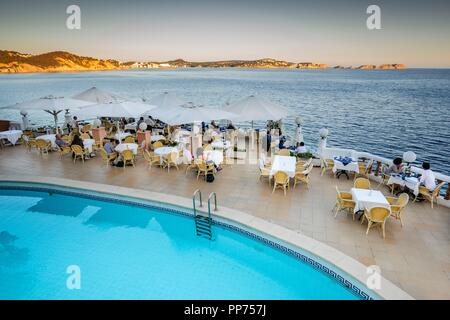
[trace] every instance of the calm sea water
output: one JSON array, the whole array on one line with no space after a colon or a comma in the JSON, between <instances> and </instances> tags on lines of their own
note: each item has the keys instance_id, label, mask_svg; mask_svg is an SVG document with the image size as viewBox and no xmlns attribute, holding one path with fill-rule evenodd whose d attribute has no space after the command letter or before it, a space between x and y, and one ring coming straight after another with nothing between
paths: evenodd
<instances>
[{"instance_id":1,"label":"calm sea water","mask_svg":"<svg viewBox=\"0 0 450 320\"><path fill-rule=\"evenodd\" d=\"M329 145L359 149L390 158L402 155L403 151L412 150L418 155L418 161L429 160L435 170L450 176L450 69L412 69L401 71L387 70L276 70L211 69L179 69L175 70L154 70L43 74L0 75L0 106L6 105L51 94L56 95L71 96L94 85L131 99L150 98L164 91L174 92L181 98L199 104L218 106L252 94L264 96L291 109L295 115L305 118L304 132L306 143L314 147L318 142L318 131L322 126L330 129ZM31 122L37 124L52 124L52 117L42 112L32 112ZM0 118L20 120L19 111L0 110ZM285 120L287 135L294 135L294 116Z\"/></svg>"}]
</instances>

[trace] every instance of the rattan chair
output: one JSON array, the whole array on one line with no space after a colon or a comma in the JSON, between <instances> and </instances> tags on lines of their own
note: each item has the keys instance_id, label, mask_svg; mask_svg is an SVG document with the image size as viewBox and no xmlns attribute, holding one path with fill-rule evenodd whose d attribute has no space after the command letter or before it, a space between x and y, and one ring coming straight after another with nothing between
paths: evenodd
<instances>
[{"instance_id":1,"label":"rattan chair","mask_svg":"<svg viewBox=\"0 0 450 320\"><path fill-rule=\"evenodd\" d=\"M387 219L390 215L391 214L390 209L389 209L385 207L373 207L369 210L365 209L363 215L361 219L361 224L363 223L366 218L368 221L368 226L366 231L366 235L368 235L368 233L371 227L376 225L380 225L381 226L383 238L385 238L385 223Z\"/></svg>"},{"instance_id":2,"label":"rattan chair","mask_svg":"<svg viewBox=\"0 0 450 320\"><path fill-rule=\"evenodd\" d=\"M124 168L128 165L126 164L130 164L134 167L135 167L135 163L134 154L132 150L127 150L129 149L122 151L121 154L124 165L123 168L126 169Z\"/></svg>"},{"instance_id":3,"label":"rattan chair","mask_svg":"<svg viewBox=\"0 0 450 320\"><path fill-rule=\"evenodd\" d=\"M274 174L274 186L272 192L273 194L276 188L282 188L284 192L285 197L286 195L286 191L289 187L289 177L287 173L280 171L279 171Z\"/></svg>"},{"instance_id":4,"label":"rattan chair","mask_svg":"<svg viewBox=\"0 0 450 320\"><path fill-rule=\"evenodd\" d=\"M155 165L161 167L164 165L164 162L162 162L160 157L154 154L153 152L149 152L148 150L144 150L143 152L144 158L147 162L149 168L151 169L153 165Z\"/></svg>"},{"instance_id":5,"label":"rattan chair","mask_svg":"<svg viewBox=\"0 0 450 320\"><path fill-rule=\"evenodd\" d=\"M313 165L312 162L306 170L296 172L294 178L294 188L295 188L298 182L303 182L305 183L307 188L309 188L309 184L310 174L313 168Z\"/></svg>"},{"instance_id":6,"label":"rattan chair","mask_svg":"<svg viewBox=\"0 0 450 320\"><path fill-rule=\"evenodd\" d=\"M370 189L370 183L369 179L361 177L359 178L357 178L354 182L354 188L363 189Z\"/></svg>"},{"instance_id":7,"label":"rattan chair","mask_svg":"<svg viewBox=\"0 0 450 320\"><path fill-rule=\"evenodd\" d=\"M431 208L434 208L434 203L435 201L437 205L437 200L439 196L440 192L442 188L445 184L445 182L442 182L438 184L435 189L431 192L426 187L422 186L419 187L419 194L415 197L414 202L417 201L419 195L421 195L426 199L431 202Z\"/></svg>"},{"instance_id":8,"label":"rattan chair","mask_svg":"<svg viewBox=\"0 0 450 320\"><path fill-rule=\"evenodd\" d=\"M72 144L71 149L73 153L73 161L75 164L76 159L80 159L84 164L85 156L87 155L87 151L80 146L78 145L73 145Z\"/></svg>"},{"instance_id":9,"label":"rattan chair","mask_svg":"<svg viewBox=\"0 0 450 320\"><path fill-rule=\"evenodd\" d=\"M321 163L322 169L321 176L323 176L326 171L328 171L332 172L332 170L334 166L334 160L332 159L321 159Z\"/></svg>"},{"instance_id":10,"label":"rattan chair","mask_svg":"<svg viewBox=\"0 0 450 320\"><path fill-rule=\"evenodd\" d=\"M336 201L335 205L332 211L336 212L335 213L334 217L336 218L339 212L345 209L347 209L349 213L351 213L353 217L353 220L355 220L355 214L354 210L355 206L355 202L352 198L352 194L349 192L344 191L340 191L336 185L336 190L337 194Z\"/></svg>"},{"instance_id":11,"label":"rattan chair","mask_svg":"<svg viewBox=\"0 0 450 320\"><path fill-rule=\"evenodd\" d=\"M401 225L403 228L403 212L409 201L409 195L406 193L401 193L398 198L396 197L386 197L386 198L390 205L391 212L391 216L398 220L400 220Z\"/></svg>"},{"instance_id":12,"label":"rattan chair","mask_svg":"<svg viewBox=\"0 0 450 320\"><path fill-rule=\"evenodd\" d=\"M102 157L102 158L106 163L107 166L109 166L111 161L113 161L117 157L116 153L110 153L109 155L103 147L101 148L100 149L100 153Z\"/></svg>"}]
</instances>

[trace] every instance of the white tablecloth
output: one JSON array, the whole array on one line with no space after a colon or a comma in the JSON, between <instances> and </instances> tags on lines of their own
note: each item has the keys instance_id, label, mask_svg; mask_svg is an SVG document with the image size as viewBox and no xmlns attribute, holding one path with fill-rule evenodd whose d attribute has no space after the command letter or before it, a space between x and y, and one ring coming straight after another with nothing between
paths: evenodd
<instances>
[{"instance_id":1,"label":"white tablecloth","mask_svg":"<svg viewBox=\"0 0 450 320\"><path fill-rule=\"evenodd\" d=\"M52 142L51 143L52 148L56 148L57 147L55 141L56 139L55 134L50 134L46 135L42 135L35 138L38 139L48 141Z\"/></svg>"},{"instance_id":2,"label":"white tablecloth","mask_svg":"<svg viewBox=\"0 0 450 320\"><path fill-rule=\"evenodd\" d=\"M127 132L122 132L120 133L116 133L114 137L115 137L115 139L120 141L124 139L129 136L131 136L131 134Z\"/></svg>"},{"instance_id":3,"label":"white tablecloth","mask_svg":"<svg viewBox=\"0 0 450 320\"><path fill-rule=\"evenodd\" d=\"M335 159L333 159L334 161L334 165L332 170L334 174L335 173L339 170L347 171L350 172L354 172L359 173L359 166L357 161L352 162L345 165L341 162Z\"/></svg>"},{"instance_id":4,"label":"white tablecloth","mask_svg":"<svg viewBox=\"0 0 450 320\"><path fill-rule=\"evenodd\" d=\"M175 147L161 147L156 149L155 148L154 153L157 156L163 157L161 156L167 156L169 153L174 152L178 152L178 149Z\"/></svg>"},{"instance_id":5,"label":"white tablecloth","mask_svg":"<svg viewBox=\"0 0 450 320\"><path fill-rule=\"evenodd\" d=\"M86 149L91 153L93 152L93 145L95 142L95 140L93 139L83 139L83 144Z\"/></svg>"},{"instance_id":6,"label":"white tablecloth","mask_svg":"<svg viewBox=\"0 0 450 320\"><path fill-rule=\"evenodd\" d=\"M136 156L138 148L138 144L132 143L120 143L115 147L115 151L119 152L120 153L124 151L125 150L131 150Z\"/></svg>"},{"instance_id":7,"label":"white tablecloth","mask_svg":"<svg viewBox=\"0 0 450 320\"><path fill-rule=\"evenodd\" d=\"M390 208L389 203L385 197L380 191L376 190L361 189L357 188L352 188L351 191L353 199L355 202L355 206L354 213L360 210L369 209L373 207L377 207L380 206Z\"/></svg>"},{"instance_id":8,"label":"white tablecloth","mask_svg":"<svg viewBox=\"0 0 450 320\"><path fill-rule=\"evenodd\" d=\"M151 135L151 141L154 141L165 140L165 136L161 135Z\"/></svg>"},{"instance_id":9,"label":"white tablecloth","mask_svg":"<svg viewBox=\"0 0 450 320\"><path fill-rule=\"evenodd\" d=\"M387 185L396 184L401 186L405 186L409 189L413 191L414 195L418 196L419 190L419 179L415 177L406 177L404 181L401 176L393 174L394 175L391 175L387 183Z\"/></svg>"},{"instance_id":10,"label":"white tablecloth","mask_svg":"<svg viewBox=\"0 0 450 320\"><path fill-rule=\"evenodd\" d=\"M133 122L135 123L131 123L124 126L124 130L135 130L136 132L137 128L137 122Z\"/></svg>"},{"instance_id":11,"label":"white tablecloth","mask_svg":"<svg viewBox=\"0 0 450 320\"><path fill-rule=\"evenodd\" d=\"M174 152L178 153L178 149L175 147L161 147L156 149L155 148L154 153L155 155L160 157L160 161L162 164L163 158L163 157L167 157L170 153Z\"/></svg>"},{"instance_id":12,"label":"white tablecloth","mask_svg":"<svg viewBox=\"0 0 450 320\"><path fill-rule=\"evenodd\" d=\"M223 152L215 150L207 150L203 151L203 156L204 160L209 161L213 161L215 165L219 166L220 165L223 163Z\"/></svg>"},{"instance_id":13,"label":"white tablecloth","mask_svg":"<svg viewBox=\"0 0 450 320\"><path fill-rule=\"evenodd\" d=\"M295 176L296 166L296 157L285 156L275 155L273 160L272 165L270 172L270 176L274 175L276 172L281 171L287 173L290 178L294 177Z\"/></svg>"},{"instance_id":14,"label":"white tablecloth","mask_svg":"<svg viewBox=\"0 0 450 320\"><path fill-rule=\"evenodd\" d=\"M15 145L21 136L23 132L20 130L8 130L10 131L6 131L0 132L0 139L7 139L11 144Z\"/></svg>"},{"instance_id":15,"label":"white tablecloth","mask_svg":"<svg viewBox=\"0 0 450 320\"><path fill-rule=\"evenodd\" d=\"M215 141L211 143L211 146L216 149L227 149L231 147L231 142L229 141L225 141L225 144L223 141L219 140L220 141Z\"/></svg>"}]
</instances>

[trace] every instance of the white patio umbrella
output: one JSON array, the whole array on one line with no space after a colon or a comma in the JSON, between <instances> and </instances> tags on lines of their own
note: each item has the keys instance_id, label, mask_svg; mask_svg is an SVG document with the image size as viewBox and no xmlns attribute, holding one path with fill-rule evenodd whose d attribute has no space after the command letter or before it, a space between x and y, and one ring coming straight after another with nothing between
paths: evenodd
<instances>
[{"instance_id":1,"label":"white patio umbrella","mask_svg":"<svg viewBox=\"0 0 450 320\"><path fill-rule=\"evenodd\" d=\"M158 95L154 97L148 101L149 104L157 106L159 108L164 109L172 107L176 107L184 104L185 102L177 97L174 93L165 92L163 93Z\"/></svg>"},{"instance_id":2,"label":"white patio umbrella","mask_svg":"<svg viewBox=\"0 0 450 320\"><path fill-rule=\"evenodd\" d=\"M8 106L2 107L6 109L27 110L42 110L54 116L55 127L57 130L57 122L59 113L66 109L77 109L92 104L92 102L85 101L62 97L58 97L50 95L48 96Z\"/></svg>"},{"instance_id":3,"label":"white patio umbrella","mask_svg":"<svg viewBox=\"0 0 450 320\"><path fill-rule=\"evenodd\" d=\"M148 111L152 109L156 108L156 106L151 105L140 102L124 101L120 102L116 102L106 103L97 104L85 107L75 111L74 114L78 117L84 119L90 119L99 117L122 118L120 117L129 118L136 118L142 115Z\"/></svg>"},{"instance_id":4,"label":"white patio umbrella","mask_svg":"<svg viewBox=\"0 0 450 320\"><path fill-rule=\"evenodd\" d=\"M127 100L119 96L100 89L94 86L84 91L77 94L72 97L74 99L92 102L93 103L104 103L117 102L123 101Z\"/></svg>"},{"instance_id":5,"label":"white patio umbrella","mask_svg":"<svg viewBox=\"0 0 450 320\"><path fill-rule=\"evenodd\" d=\"M119 102L103 103L87 106L78 110L74 111L74 114L82 118L87 119L101 117L122 118L120 117L131 118L136 118L153 109L157 107L155 106L140 102L124 101Z\"/></svg>"},{"instance_id":6,"label":"white patio umbrella","mask_svg":"<svg viewBox=\"0 0 450 320\"><path fill-rule=\"evenodd\" d=\"M191 103L188 103L183 105L167 108L166 110L162 110L159 108L149 112L150 115L154 114L153 115L160 120L170 125L177 125L193 123L198 122L205 122L213 120L232 120L238 117L236 114L222 110L222 109L207 107L200 106L196 106Z\"/></svg>"},{"instance_id":7,"label":"white patio umbrella","mask_svg":"<svg viewBox=\"0 0 450 320\"><path fill-rule=\"evenodd\" d=\"M222 108L226 111L234 113L240 116L235 120L242 121L252 121L252 126L254 121L279 120L289 115L289 110L282 106L274 103L264 98L252 95L233 103L230 104Z\"/></svg>"}]
</instances>

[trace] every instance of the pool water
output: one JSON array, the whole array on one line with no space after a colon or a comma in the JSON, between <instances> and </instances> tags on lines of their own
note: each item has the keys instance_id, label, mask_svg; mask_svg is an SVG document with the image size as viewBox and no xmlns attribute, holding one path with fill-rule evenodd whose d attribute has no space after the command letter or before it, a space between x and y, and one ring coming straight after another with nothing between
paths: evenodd
<instances>
[{"instance_id":1,"label":"pool water","mask_svg":"<svg viewBox=\"0 0 450 320\"><path fill-rule=\"evenodd\" d=\"M195 236L193 218L170 214L162 209L141 207L105 200L92 199L64 194L36 191L0 189L0 299L358 299L357 295L326 274L299 260L261 242L229 229L214 226L215 242ZM66 282L68 278L67 267L74 265L80 268L80 289L68 289Z\"/></svg>"}]
</instances>

